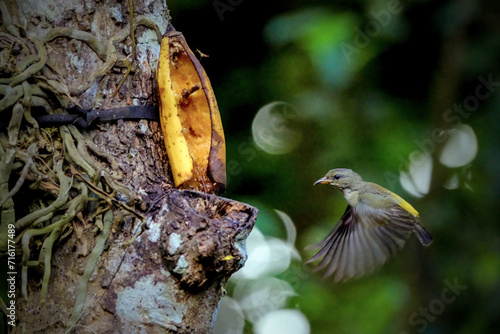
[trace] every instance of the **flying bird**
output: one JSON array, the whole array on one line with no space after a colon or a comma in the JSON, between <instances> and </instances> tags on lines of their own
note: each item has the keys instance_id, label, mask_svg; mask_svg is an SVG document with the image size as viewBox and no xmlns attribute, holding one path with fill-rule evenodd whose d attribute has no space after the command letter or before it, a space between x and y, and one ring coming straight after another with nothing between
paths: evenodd
<instances>
[{"instance_id":1,"label":"flying bird","mask_svg":"<svg viewBox=\"0 0 500 334\"><path fill-rule=\"evenodd\" d=\"M432 242L432 236L423 226L420 220L418 212L407 202L396 194L374 183L363 181L361 177L350 169L339 168L330 170L325 176L313 184L328 184L342 191L348 205L341 219L324 241L309 247L322 249L307 262L307 264L321 259L314 271L326 270L323 277L333 276L334 282L345 281L351 278L361 276L381 266L392 256L402 249L406 241L412 233L416 235L423 246L429 246Z\"/></svg>"}]
</instances>

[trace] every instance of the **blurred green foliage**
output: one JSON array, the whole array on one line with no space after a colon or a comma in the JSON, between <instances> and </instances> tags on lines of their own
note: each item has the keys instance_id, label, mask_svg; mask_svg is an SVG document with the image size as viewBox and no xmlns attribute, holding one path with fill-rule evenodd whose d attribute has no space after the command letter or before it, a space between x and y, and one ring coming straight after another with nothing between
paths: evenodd
<instances>
[{"instance_id":1,"label":"blurred green foliage","mask_svg":"<svg viewBox=\"0 0 500 334\"><path fill-rule=\"evenodd\" d=\"M242 200L264 209L256 225L266 234L281 235L276 229L276 218L266 212L274 207L289 214L298 229L297 249L321 240L339 219L346 205L342 196L328 187L312 187L313 182L335 167L352 168L363 177L395 191L412 203L435 238L435 243L425 250L414 240L410 240L404 250L381 269L358 280L334 285L302 264L292 265L306 273L292 285L298 294L289 305L302 311L309 318L312 333L485 333L495 331L500 325L500 227L499 223L500 159L498 152L500 125L500 76L499 3L494 1L313 1L233 2L232 10L217 13L213 2L197 2L193 5L170 2L173 23L186 37L192 48L199 49L211 56L202 60L214 87L223 119L228 147L228 197ZM417 144L432 138L433 129L450 129L454 124L444 118L445 112L456 104L464 104L468 96L476 96L480 76L493 81L489 95L466 117L458 117L459 121L472 127L478 140L478 154L470 164L457 168L447 168L437 161L443 144L434 141L434 147L427 147L433 159L432 179L429 192L421 198L412 198L399 184L399 172L407 170L410 152L423 149ZM261 106L274 101L285 101L298 110L286 120L303 134L300 145L285 155L271 155L256 147L252 139L251 122ZM442 302L443 289L454 280L467 287L449 303ZM451 191L442 185L453 174L458 175L459 185ZM312 253L300 251L306 259ZM293 267L285 278L293 277Z\"/></svg>"}]
</instances>

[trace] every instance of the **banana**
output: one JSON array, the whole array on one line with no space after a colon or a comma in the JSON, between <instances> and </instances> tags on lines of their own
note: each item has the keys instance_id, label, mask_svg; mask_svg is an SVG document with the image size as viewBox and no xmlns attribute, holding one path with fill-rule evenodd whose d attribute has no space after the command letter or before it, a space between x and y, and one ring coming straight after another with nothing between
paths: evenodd
<instances>
[{"instance_id":1,"label":"banana","mask_svg":"<svg viewBox=\"0 0 500 334\"><path fill-rule=\"evenodd\" d=\"M190 179L193 171L193 160L190 155L186 140L182 132L182 125L177 113L177 107L175 97L171 88L172 84L170 76L169 42L168 37L162 39L158 70L158 79L160 110L160 123L174 180L176 188Z\"/></svg>"},{"instance_id":2,"label":"banana","mask_svg":"<svg viewBox=\"0 0 500 334\"><path fill-rule=\"evenodd\" d=\"M193 189L210 193L219 192L225 188L226 178L225 141L221 119L214 93L207 75L200 63L188 46L182 34L169 25L165 34L162 39L157 75L160 110L160 121L175 186L179 188Z\"/></svg>"}]
</instances>

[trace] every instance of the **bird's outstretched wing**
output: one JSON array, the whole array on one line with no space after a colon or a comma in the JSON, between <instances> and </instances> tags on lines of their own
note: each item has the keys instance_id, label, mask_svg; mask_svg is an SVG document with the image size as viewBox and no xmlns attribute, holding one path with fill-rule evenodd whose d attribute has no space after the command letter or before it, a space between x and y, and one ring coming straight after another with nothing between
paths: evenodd
<instances>
[{"instance_id":1,"label":"bird's outstretched wing","mask_svg":"<svg viewBox=\"0 0 500 334\"><path fill-rule=\"evenodd\" d=\"M319 252L306 263L314 262L322 258L315 271L326 269L323 277L333 276L335 282L342 281L368 273L379 267L402 248L412 232L420 232L419 240L427 238L429 244L432 239L430 235L419 223L419 219L397 205L388 210L378 210L362 204L358 204L355 210L349 205L339 222L325 240L311 248L321 248Z\"/></svg>"}]
</instances>

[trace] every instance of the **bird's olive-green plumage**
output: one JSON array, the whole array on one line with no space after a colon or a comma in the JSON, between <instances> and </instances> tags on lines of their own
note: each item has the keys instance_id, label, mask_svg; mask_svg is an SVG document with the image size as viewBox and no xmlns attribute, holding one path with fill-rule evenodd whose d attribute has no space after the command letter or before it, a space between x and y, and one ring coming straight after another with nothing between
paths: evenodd
<instances>
[{"instance_id":1,"label":"bird's olive-green plumage","mask_svg":"<svg viewBox=\"0 0 500 334\"><path fill-rule=\"evenodd\" d=\"M360 276L382 265L390 257L403 247L413 231L424 246L428 246L432 241L431 235L421 224L418 212L407 202L396 194L376 184L363 181L361 177L350 169L339 168L331 170L322 178L313 184L329 184L341 190L348 203L346 210L340 221L326 239L313 247L322 249L307 262L321 260L316 270L327 268L324 277L333 276L335 281L343 281L356 276Z\"/></svg>"}]
</instances>

